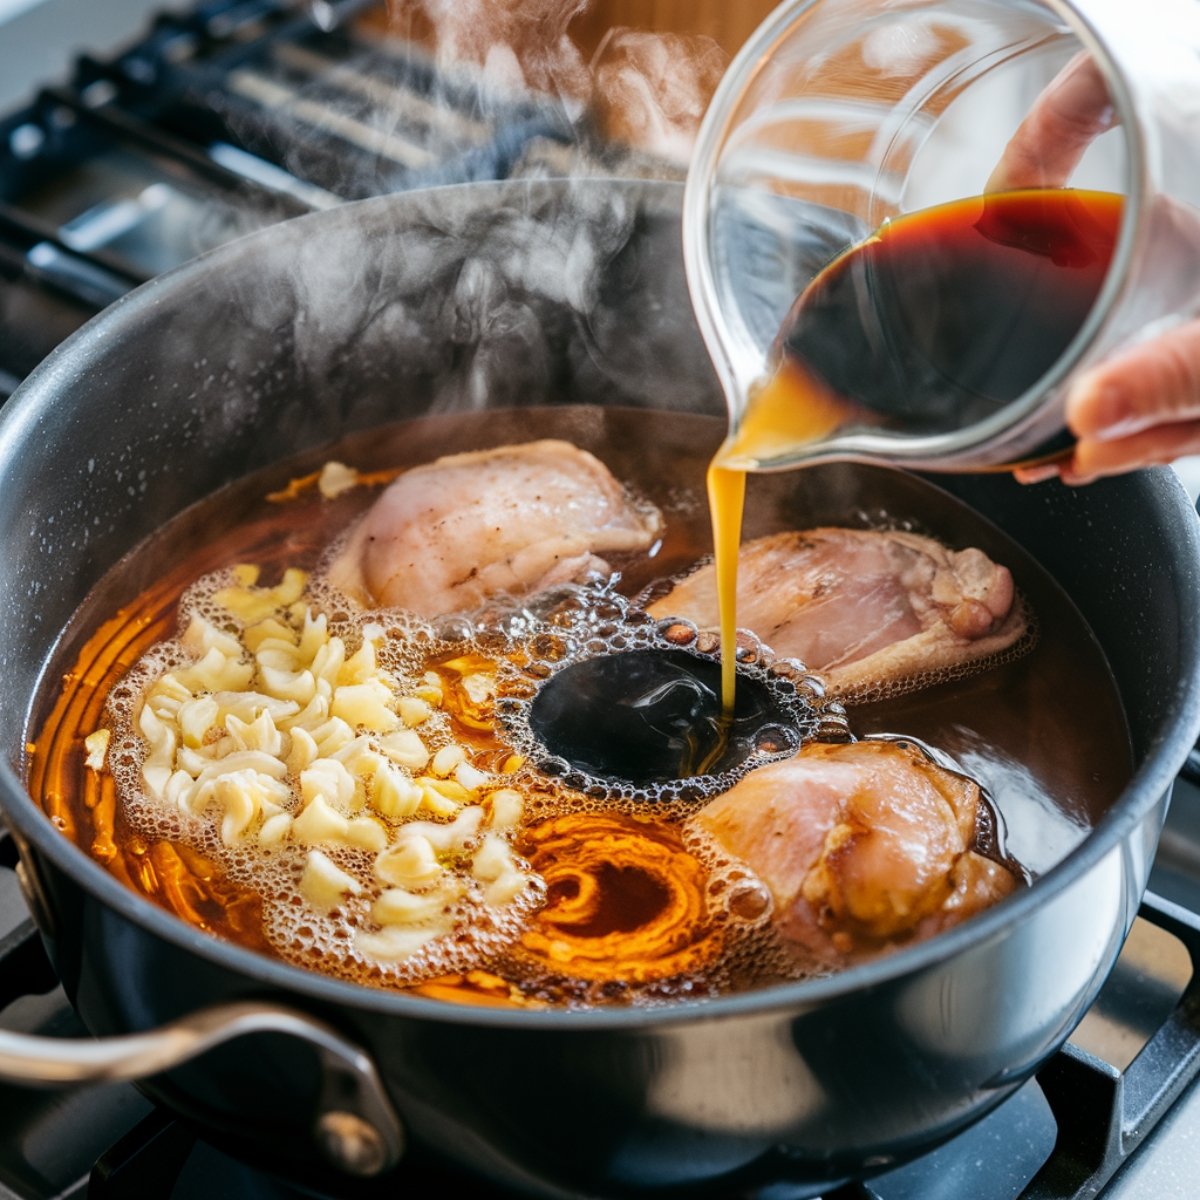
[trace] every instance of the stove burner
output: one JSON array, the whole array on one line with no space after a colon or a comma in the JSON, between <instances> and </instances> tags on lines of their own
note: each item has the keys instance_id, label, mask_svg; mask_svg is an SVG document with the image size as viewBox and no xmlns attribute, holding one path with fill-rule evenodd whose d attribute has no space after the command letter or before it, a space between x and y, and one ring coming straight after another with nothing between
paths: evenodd
<instances>
[{"instance_id":1,"label":"stove burner","mask_svg":"<svg viewBox=\"0 0 1200 1200\"><path fill-rule=\"evenodd\" d=\"M417 187L515 176L533 146L556 145L577 156L588 136L556 97L499 97L464 72L447 79L420 48L394 39L366 39L351 23L359 13L383 7L382 0L333 0L305 5L288 0L208 0L191 13L161 15L141 42L109 60L81 57L69 86L44 88L31 105L0 121L0 401L60 342L91 316L134 286L213 247L283 219L355 199Z\"/></svg>"}]
</instances>

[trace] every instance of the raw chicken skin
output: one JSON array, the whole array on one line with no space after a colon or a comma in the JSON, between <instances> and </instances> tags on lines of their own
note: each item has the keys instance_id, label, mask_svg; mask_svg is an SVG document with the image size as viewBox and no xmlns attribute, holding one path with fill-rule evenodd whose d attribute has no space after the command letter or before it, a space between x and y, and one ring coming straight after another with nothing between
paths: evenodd
<instances>
[{"instance_id":1,"label":"raw chicken skin","mask_svg":"<svg viewBox=\"0 0 1200 1200\"><path fill-rule=\"evenodd\" d=\"M909 533L822 528L771 535L743 544L738 559L737 624L751 630L780 656L797 658L826 677L831 695L856 696L889 684L920 683L922 677L994 655L1014 644L1026 632L1027 622L1009 571L975 548L952 552L934 540ZM719 623L714 569L710 563L693 572L648 609L656 617L683 617L706 629Z\"/></svg>"},{"instance_id":2,"label":"raw chicken skin","mask_svg":"<svg viewBox=\"0 0 1200 1200\"><path fill-rule=\"evenodd\" d=\"M550 439L445 457L405 472L380 497L355 530L330 572L333 584L365 604L405 608L427 617L473 609L498 592L521 597L557 583L580 580L592 571L609 572L608 564L597 555L648 549L657 535L662 521L653 508L635 506L605 466L591 454L563 441Z\"/></svg>"},{"instance_id":3,"label":"raw chicken skin","mask_svg":"<svg viewBox=\"0 0 1200 1200\"><path fill-rule=\"evenodd\" d=\"M773 895L775 927L812 970L837 969L946 928L993 904L1014 889L1018 879L1005 867L973 850L982 799L978 786L967 778L937 766L912 744L866 739L852 744L808 744L791 759L755 770L698 813L694 820L730 854L748 865Z\"/></svg>"}]
</instances>

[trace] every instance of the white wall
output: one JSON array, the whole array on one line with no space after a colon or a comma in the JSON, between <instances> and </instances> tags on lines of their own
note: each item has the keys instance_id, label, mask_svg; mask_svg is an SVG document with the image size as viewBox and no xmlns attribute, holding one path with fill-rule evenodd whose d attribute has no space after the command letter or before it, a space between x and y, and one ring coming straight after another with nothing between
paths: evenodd
<instances>
[{"instance_id":1,"label":"white wall","mask_svg":"<svg viewBox=\"0 0 1200 1200\"><path fill-rule=\"evenodd\" d=\"M99 54L117 48L135 39L154 13L184 7L173 0L0 0L0 114L10 111L31 97L37 88L48 83L65 81L74 57L84 50Z\"/></svg>"}]
</instances>

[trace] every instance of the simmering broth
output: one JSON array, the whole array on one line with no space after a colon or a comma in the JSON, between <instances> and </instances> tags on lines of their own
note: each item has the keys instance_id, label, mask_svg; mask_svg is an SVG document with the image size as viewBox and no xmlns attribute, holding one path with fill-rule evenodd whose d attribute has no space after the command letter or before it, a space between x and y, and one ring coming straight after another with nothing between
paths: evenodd
<instances>
[{"instance_id":1,"label":"simmering broth","mask_svg":"<svg viewBox=\"0 0 1200 1200\"><path fill-rule=\"evenodd\" d=\"M445 998L504 1003L654 1001L738 988L794 976L802 969L772 934L761 893L746 872L691 836L686 819L703 797L670 795L658 803L628 796L580 795L516 769L511 779L525 795L525 818L514 844L545 883L512 916L528 937L501 928L417 970L381 968L341 952L357 915L352 904L323 918L270 915L294 899L260 895L247 870L232 870L213 845L138 822L119 798L111 773L88 769L82 739L102 725L110 689L130 689L119 679L154 644L175 635L180 597L201 576L245 562L260 564L269 583L286 567L315 568L329 544L375 497L364 487L327 501L310 491L282 504L264 498L333 457L370 472L415 465L452 451L521 441L531 427L592 451L625 483L659 507L665 519L662 537L648 552L620 561L620 592L629 597L686 569L710 551L703 475L725 429L714 419L594 407L430 417L376 431L241 481L176 518L109 573L82 608L50 666L64 688L43 693L27 768L31 791L62 831L130 887L192 924L265 953L377 986L408 987ZM1130 769L1124 719L1102 654L1066 597L1036 564L980 517L914 477L860 468L830 468L751 481L746 536L827 523L885 527L907 523L950 544L978 546L1011 569L1039 625L1038 641L1029 654L970 677L849 710L853 731L913 734L957 757L989 791L1008 831L1008 851L1036 876L1074 845L1122 789ZM514 739L476 719L445 661L464 651L449 640L425 663L443 676L449 727L483 769L502 772ZM597 903L583 911L576 902L593 888Z\"/></svg>"}]
</instances>

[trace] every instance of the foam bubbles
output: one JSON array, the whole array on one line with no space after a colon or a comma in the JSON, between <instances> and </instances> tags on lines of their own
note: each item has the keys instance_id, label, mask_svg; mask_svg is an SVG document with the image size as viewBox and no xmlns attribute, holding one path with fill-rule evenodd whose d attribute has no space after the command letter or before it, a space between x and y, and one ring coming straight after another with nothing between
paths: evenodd
<instances>
[{"instance_id":1,"label":"foam bubbles","mask_svg":"<svg viewBox=\"0 0 1200 1200\"><path fill-rule=\"evenodd\" d=\"M556 974L514 950L546 900L545 885L536 875L511 904L499 909L484 903L482 885L462 870L462 894L447 903L441 932L408 957L395 962L373 958L358 945L356 933L375 929L370 913L382 887L372 874L373 854L348 846L321 846L331 860L363 885L363 892L322 913L303 900L300 885L308 847L288 843L264 848L251 839L227 846L221 839L219 815L184 812L147 795L140 775L148 751L136 728L141 695L161 675L188 665L192 657L178 639L153 646L108 696L108 713L113 735L108 759L128 824L137 838L186 845L208 859L227 880L261 898L264 937L284 960L370 986L403 986L483 968L499 972L529 995L574 1005L620 1000L650 1003L721 992L760 977L766 963L776 979L790 970L771 930L771 897L752 875L689 825L686 818L756 764L791 754L797 741L818 735L824 723L845 724L841 708L824 702L820 682L795 663L778 662L758 643L744 645L740 670L763 684L794 727L794 740L763 744L743 765L720 774L641 787L583 774L539 745L528 722L530 707L542 684L570 665L600 655L685 646L698 655L714 657L694 628L656 621L608 586L570 585L523 601L495 599L479 611L438 624L398 611L362 611L318 573L310 577L304 602L327 617L330 635L341 637L351 653L362 642L367 624L384 629L377 644L377 663L408 687L447 655L481 655L497 667L496 732L504 750L524 756L528 762L503 780L524 797L524 828L565 814L608 813L645 814L651 801L654 819L676 827L707 875L706 918L720 933L721 954L704 968L635 987L618 981L587 982ZM233 578L228 570L205 577L187 590L180 603L180 629L200 615L218 629L237 633L240 626L214 598ZM421 730L431 746L453 736L451 715L437 709ZM322 561L336 556L336 543Z\"/></svg>"}]
</instances>

